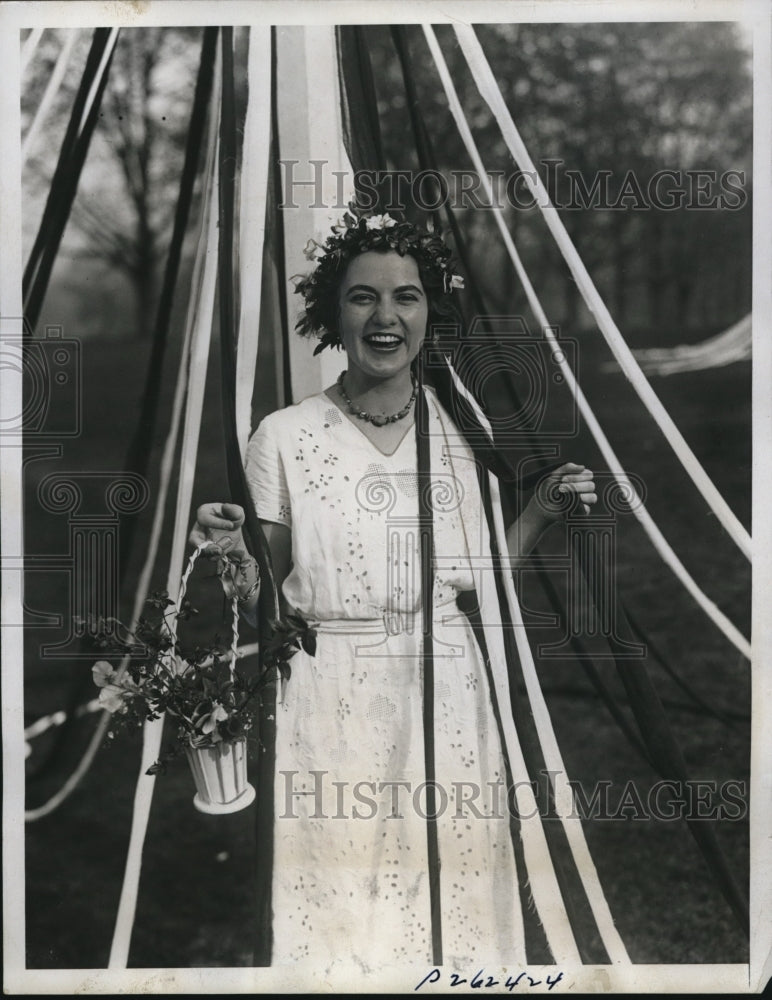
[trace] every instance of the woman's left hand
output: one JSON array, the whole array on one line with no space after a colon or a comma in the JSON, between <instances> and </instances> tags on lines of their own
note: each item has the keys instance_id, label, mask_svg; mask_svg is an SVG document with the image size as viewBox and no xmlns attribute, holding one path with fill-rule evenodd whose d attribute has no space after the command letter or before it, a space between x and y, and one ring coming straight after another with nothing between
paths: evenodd
<instances>
[{"instance_id":1,"label":"woman's left hand","mask_svg":"<svg viewBox=\"0 0 772 1000\"><path fill-rule=\"evenodd\" d=\"M554 470L539 483L534 494L534 498L546 521L560 521L580 503L584 514L589 514L592 506L597 502L597 494L592 471L581 465L569 462Z\"/></svg>"}]
</instances>

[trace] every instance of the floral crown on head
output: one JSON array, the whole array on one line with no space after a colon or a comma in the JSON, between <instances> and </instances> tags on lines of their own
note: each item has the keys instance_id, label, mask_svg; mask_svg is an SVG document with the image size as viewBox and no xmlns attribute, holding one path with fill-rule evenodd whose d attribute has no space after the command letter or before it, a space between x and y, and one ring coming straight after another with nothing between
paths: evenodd
<instances>
[{"instance_id":1,"label":"floral crown on head","mask_svg":"<svg viewBox=\"0 0 772 1000\"><path fill-rule=\"evenodd\" d=\"M306 306L296 325L296 331L302 335L319 337L320 342L314 352L315 356L327 346L342 347L339 335L334 328L337 309L337 294L340 277L352 258L367 251L395 251L402 256L409 255L416 259L425 284L432 290L447 294L464 287L464 279L454 271L451 251L438 234L425 231L409 222L396 220L388 214L366 215L352 204L339 222L332 227L332 234L322 243L310 238L304 250L306 259L316 264L314 271L304 276L294 276L296 293L303 295Z\"/></svg>"}]
</instances>

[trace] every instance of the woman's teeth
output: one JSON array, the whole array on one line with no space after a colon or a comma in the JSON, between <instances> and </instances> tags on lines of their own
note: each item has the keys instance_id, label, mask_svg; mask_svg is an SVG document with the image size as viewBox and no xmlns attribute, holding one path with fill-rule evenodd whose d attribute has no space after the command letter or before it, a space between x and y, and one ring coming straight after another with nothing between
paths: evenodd
<instances>
[{"instance_id":1,"label":"woman's teeth","mask_svg":"<svg viewBox=\"0 0 772 1000\"><path fill-rule=\"evenodd\" d=\"M368 343L386 346L395 346L402 342L400 337L394 335L384 334L377 334L373 335L369 335L363 339Z\"/></svg>"}]
</instances>

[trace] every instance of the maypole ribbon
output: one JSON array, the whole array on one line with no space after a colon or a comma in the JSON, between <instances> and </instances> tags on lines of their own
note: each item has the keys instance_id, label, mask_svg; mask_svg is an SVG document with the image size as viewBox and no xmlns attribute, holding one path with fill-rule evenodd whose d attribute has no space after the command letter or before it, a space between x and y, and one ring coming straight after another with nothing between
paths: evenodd
<instances>
[{"instance_id":1,"label":"maypole ribbon","mask_svg":"<svg viewBox=\"0 0 772 1000\"><path fill-rule=\"evenodd\" d=\"M644 740L648 758L663 777L685 783L689 780L687 767L678 743L670 728L659 698L643 663L623 662L618 655L625 652L612 632L606 638L616 661L617 669L628 694L629 702ZM530 700L547 764L553 779L556 807L560 806L569 819L573 819L573 793L567 778L525 634L511 575L505 572L503 582L512 614L512 621ZM688 827L726 900L746 933L748 928L747 904L734 879L711 825L702 819L687 819ZM605 899L599 884L594 889L595 871L580 827L572 832L574 856L589 874L588 897L595 913L596 907L604 920ZM506 553L506 539L499 506L493 506L497 540L501 551ZM498 496L498 484L490 474L491 492ZM459 379L459 389L473 399ZM615 929L611 937L612 947L614 943ZM583 574L587 572L580 558Z\"/></svg>"},{"instance_id":2,"label":"maypole ribbon","mask_svg":"<svg viewBox=\"0 0 772 1000\"><path fill-rule=\"evenodd\" d=\"M271 196L267 205L267 228L272 234L272 260L273 268L276 323L274 338L277 378L277 393L280 407L290 405L294 400L292 382L291 347L294 337L290 330L287 297L287 260L284 221L282 180L278 167L281 158L279 140L279 117L277 75L278 58L277 47L277 27L271 26L271 120L270 173Z\"/></svg>"},{"instance_id":3,"label":"maypole ribbon","mask_svg":"<svg viewBox=\"0 0 772 1000\"><path fill-rule=\"evenodd\" d=\"M433 621L433 594L435 574L435 564L433 514L433 497L431 476L429 418L427 402L419 367L415 420L415 433L417 454L419 515L419 548L421 579L422 621L422 664L423 668L422 709L426 806L427 863L429 883L432 959L434 965L443 965L442 911L441 894L441 861L437 822L435 740L435 703Z\"/></svg>"},{"instance_id":4,"label":"maypole ribbon","mask_svg":"<svg viewBox=\"0 0 772 1000\"><path fill-rule=\"evenodd\" d=\"M191 339L196 325L202 297L202 279L206 250L205 236L210 213L211 187L205 180L204 203L197 242L197 250L191 284L193 291L190 300L172 407L172 416L161 459L157 493L152 524L143 566L136 586L130 626L131 632L136 627L147 597L160 544L164 516L185 400ZM25 822L33 822L55 811L71 794L89 770L110 725L110 712L104 711L79 763L58 791L42 805L25 811ZM217 136L216 128L211 127L204 178L212 178ZM70 706L69 711L58 713L57 726L73 716L78 717L82 714L80 708L74 709ZM118 668L119 676L127 669L129 659L126 655ZM239 655L246 656L252 652L251 647L242 647ZM216 124L216 115L211 118Z\"/></svg>"},{"instance_id":5,"label":"maypole ribbon","mask_svg":"<svg viewBox=\"0 0 772 1000\"><path fill-rule=\"evenodd\" d=\"M232 499L243 508L245 515L245 541L250 552L256 558L262 582L258 605L258 623L261 659L272 631L271 623L279 618L281 613L278 588L274 576L270 551L249 491L240 443L246 435L240 430L237 412L237 331L235 326L236 272L233 265L233 237L235 221L236 141L236 121L233 67L233 32L231 28L222 28L222 101L221 110L219 200L219 281L222 421L229 488ZM272 924L271 915L271 878L273 859L273 788L272 747L275 721L273 706L276 691L271 684L261 697L260 732L261 754L256 781L258 802L256 813L257 833L260 845L256 871L257 923L256 964L270 964ZM250 102L262 102L268 105L267 95L256 92L258 81L250 77ZM255 54L262 49L260 35L250 39L250 48ZM243 337L255 336L256 332L242 327ZM262 274L249 275L249 281L260 283ZM268 175L266 171L262 176L267 185Z\"/></svg>"},{"instance_id":6,"label":"maypole ribbon","mask_svg":"<svg viewBox=\"0 0 772 1000\"><path fill-rule=\"evenodd\" d=\"M512 118L473 27L455 23L454 30L478 89L498 123L504 140L551 232L591 313L595 316L599 327L624 373L662 432L710 508L746 557L751 560L752 545L750 536L708 476L647 380L603 301L546 190Z\"/></svg>"},{"instance_id":7,"label":"maypole ribbon","mask_svg":"<svg viewBox=\"0 0 772 1000\"><path fill-rule=\"evenodd\" d=\"M262 291L262 276L265 243L271 124L271 39L269 27L251 26L249 34L247 77L249 90L243 142L240 193L238 270L249 279L240 281L240 309L238 327L236 377L236 422L240 452L243 458L251 428L252 400L257 362Z\"/></svg>"},{"instance_id":8,"label":"maypole ribbon","mask_svg":"<svg viewBox=\"0 0 772 1000\"><path fill-rule=\"evenodd\" d=\"M283 190L280 205L285 236L286 270L288 278L309 271L312 266L302 253L310 236L323 241L355 195L353 171L346 151L341 120L341 96L338 82L335 31L333 25L315 25L276 28L278 79L276 92L278 132ZM335 351L325 351L314 358L314 341L293 335L288 344L293 398L297 400L323 389L335 380L340 369L339 358ZM290 331L293 327L303 303L289 283L285 289Z\"/></svg>"},{"instance_id":9,"label":"maypole ribbon","mask_svg":"<svg viewBox=\"0 0 772 1000\"><path fill-rule=\"evenodd\" d=\"M32 29L22 45L20 60L20 75L25 72L41 39L44 29L39 27Z\"/></svg>"},{"instance_id":10,"label":"maypole ribbon","mask_svg":"<svg viewBox=\"0 0 772 1000\"><path fill-rule=\"evenodd\" d=\"M539 682L510 572L505 572L496 579L503 586L523 677L546 769L551 778L554 792L554 807L564 830L570 851L604 946L610 960L615 963L628 963L630 959L615 926L582 830L581 822L574 809L573 795L547 707ZM506 556L508 549L504 527L498 481L490 472L488 476L493 524L492 532L498 554ZM458 378L457 387L475 409L481 425L493 436L488 420L477 402ZM485 597L481 596L483 614ZM503 687L503 679L498 683Z\"/></svg>"},{"instance_id":11,"label":"maypole ribbon","mask_svg":"<svg viewBox=\"0 0 772 1000\"><path fill-rule=\"evenodd\" d=\"M145 478L160 394L162 362L168 336L174 293L179 272L183 244L189 217L212 84L217 29L207 29L203 39L200 65L194 96L184 162L171 237L154 329L154 342L136 430L124 461L124 467ZM88 769L110 720L105 716L100 721L81 760L63 786L48 802L27 812L27 819L37 819L56 808L76 786ZM48 770L49 762L57 757L74 724L77 705L82 699L84 691L91 688L91 676L87 674L75 682L70 692L66 723L53 743L46 759L32 777L37 778ZM122 527L118 562L119 582L123 583L136 527L136 517L126 521ZM159 506L162 512L166 491L162 475L159 497L156 504L155 526L160 533ZM145 593L136 611L142 584L135 591L135 621L141 611ZM152 540L147 552L153 553ZM146 575L152 572L152 562Z\"/></svg>"},{"instance_id":12,"label":"maypole ribbon","mask_svg":"<svg viewBox=\"0 0 772 1000\"><path fill-rule=\"evenodd\" d=\"M344 132L353 163L358 170L372 168L378 161L361 159L366 155L376 157L381 145L369 59L361 33L349 36L351 29L339 28L339 41L348 40L349 59L341 57L341 77L348 117L344 114ZM576 936L575 947L584 962L608 962L608 952L595 944L597 935L588 901L569 853L568 844L555 823L549 821L543 829L549 854L554 864L556 909L561 896L565 914ZM531 830L523 831L524 819L512 812L512 843L516 864L525 960L536 961L548 959L549 937L560 942L560 933L548 910L545 917L551 924L548 934L540 920L541 914L530 902L530 890L523 835L529 840L528 861L536 864ZM418 112L418 100L410 69L403 29L393 28L392 32L402 68L421 170L435 169L430 139ZM437 395L450 413L459 410L463 426L475 426L484 432L476 413L460 394L448 395L452 388L451 368L443 364L431 364ZM528 776L533 783L538 781L546 766L534 727L527 725L528 708L514 717ZM517 653L508 649L513 659L509 673L510 695L515 706L521 703L512 686L518 683ZM448 203L445 207L459 256L463 256L463 241ZM502 747L506 746L493 677L488 675ZM488 659L484 631L473 613L471 620L483 654ZM515 767L504 750L504 764L511 788ZM486 515L493 528L492 507L487 492L483 499ZM478 290L472 282L472 293L478 305L478 315L485 314ZM419 437L419 475L426 479L428 457L421 462ZM422 594L429 593L429 582L424 578ZM511 714L512 708L508 702L502 710ZM425 720L424 736L432 732ZM439 213L435 213L435 228L439 228ZM431 679L427 662L424 675ZM348 132L356 132L356 143ZM493 565L499 565L492 553ZM485 453L492 457L489 446Z\"/></svg>"},{"instance_id":13,"label":"maypole ribbon","mask_svg":"<svg viewBox=\"0 0 772 1000\"><path fill-rule=\"evenodd\" d=\"M24 315L30 332L36 326L58 250L77 190L80 177L96 124L101 100L107 81L110 63L118 37L118 28L108 29L96 29L64 138L36 239L33 245L23 276Z\"/></svg>"},{"instance_id":14,"label":"maypole ribbon","mask_svg":"<svg viewBox=\"0 0 772 1000\"><path fill-rule=\"evenodd\" d=\"M217 277L218 216L213 207L213 194L217 181L217 156L213 155L207 200L209 214L203 233L203 265L199 298L189 313L189 320L194 320L188 376L188 391L181 452L172 547L167 580L167 590L171 596L179 584L187 537L203 404L212 327ZM145 724L140 770L135 795L128 854L108 968L126 968L136 909L144 843L156 777L145 774L158 755L162 735L163 719ZM217 125L217 114L213 112L213 121Z\"/></svg>"},{"instance_id":15,"label":"maypole ribbon","mask_svg":"<svg viewBox=\"0 0 772 1000\"><path fill-rule=\"evenodd\" d=\"M152 343L140 408L141 414L125 458L125 467L146 477L150 458L152 438L157 419L163 383L163 368L166 351L176 284L181 264L184 239L192 203L199 163L199 156L206 130L206 114L210 101L216 54L217 28L206 28L202 39L201 59L188 132L178 198L164 276L156 312ZM121 537L120 560L123 565L131 550L139 519L135 516L126 522Z\"/></svg>"},{"instance_id":16,"label":"maypole ribbon","mask_svg":"<svg viewBox=\"0 0 772 1000\"><path fill-rule=\"evenodd\" d=\"M78 29L72 29L67 31L64 43L60 51L53 71L46 85L46 89L23 139L21 150L22 166L27 161L30 151L41 128L48 114L61 85L67 70L72 51L79 34Z\"/></svg>"},{"instance_id":17,"label":"maypole ribbon","mask_svg":"<svg viewBox=\"0 0 772 1000\"><path fill-rule=\"evenodd\" d=\"M438 173L437 164L430 137L419 111L419 99L412 71L405 26L391 26L392 37L401 68L418 157L421 170ZM651 763L648 752L628 721L619 702L590 658L584 645L573 631L568 639L587 678L630 743L642 757ZM681 678L637 623L626 604L618 597L621 608L635 635L642 643L647 643L663 668L696 704L720 718L747 718L747 713L732 713L727 710L715 710ZM469 278L468 287L477 317L493 315L483 301L466 248L465 241L458 225L450 200L446 199L443 207L452 233L455 247L463 271ZM539 581L551 606L565 619L565 605L539 556L538 549L531 553L531 561L536 569ZM539 445L534 434L525 426L521 433L535 455L539 453ZM513 383L509 379L507 387L514 411L518 413L522 405ZM463 347L463 335L459 345Z\"/></svg>"},{"instance_id":18,"label":"maypole ribbon","mask_svg":"<svg viewBox=\"0 0 772 1000\"><path fill-rule=\"evenodd\" d=\"M446 63L431 27L424 24L424 33L433 56L455 120L465 146L478 172L481 183L493 206L492 213L514 267L521 281L530 305L547 339L554 350L560 369L585 421L593 436L609 468L626 496L630 497L630 508L664 561L704 611L737 649L750 660L750 644L728 618L703 592L688 572L652 518L625 472L589 405L557 340L525 270L505 223L501 209L495 203L495 197L483 163L465 117Z\"/></svg>"}]
</instances>

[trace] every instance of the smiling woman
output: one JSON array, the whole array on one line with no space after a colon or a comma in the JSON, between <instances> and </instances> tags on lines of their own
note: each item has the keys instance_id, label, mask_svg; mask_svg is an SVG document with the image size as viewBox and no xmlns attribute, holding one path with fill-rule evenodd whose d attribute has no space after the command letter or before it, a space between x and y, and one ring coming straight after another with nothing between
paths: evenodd
<instances>
[{"instance_id":1,"label":"smiling woman","mask_svg":"<svg viewBox=\"0 0 772 1000\"><path fill-rule=\"evenodd\" d=\"M451 291L461 283L440 237L388 217L349 217L319 249L314 272L298 284L307 308L299 329L345 349L348 368L326 390L265 418L248 443L246 472L285 604L317 627L316 655L298 651L276 718L275 830L273 868L273 964L311 960L318 972L339 965L373 971L403 962L526 962L524 918L519 887L538 884L537 866L548 862L528 823L514 835L507 788L522 771L518 746L504 738L508 700L457 602L460 594L481 590L480 563L491 544L477 467L494 461L494 453L470 445L450 418L461 398L449 369L435 389L424 381L424 349L432 324L455 314ZM546 475L506 538L515 565L549 524L560 519L571 501L587 510L597 500L591 471L569 463ZM213 502L200 507L190 541L213 542L213 553L241 562L243 510ZM554 960L575 957L564 912L551 917L544 911ZM247 617L256 605L259 582L253 560L245 560L234 578ZM520 838L525 846L527 874L517 861ZM495 637L489 634L490 656L496 658Z\"/></svg>"},{"instance_id":2,"label":"smiling woman","mask_svg":"<svg viewBox=\"0 0 772 1000\"><path fill-rule=\"evenodd\" d=\"M351 261L341 284L339 316L340 335L347 357L348 368L328 395L343 409L363 422L363 431L383 449L390 450L404 435L411 424L416 390L411 368L424 342L428 317L428 306L416 261L411 257L401 257L396 252L369 251Z\"/></svg>"}]
</instances>

